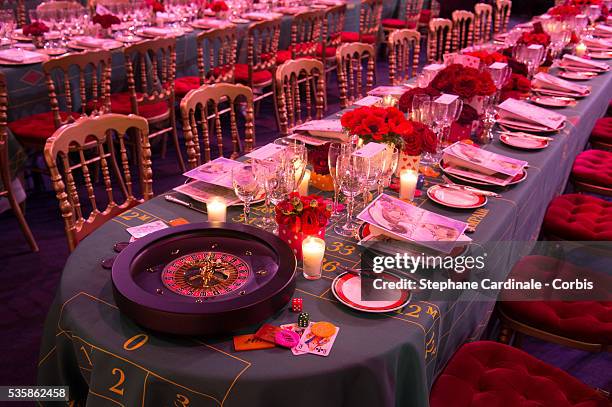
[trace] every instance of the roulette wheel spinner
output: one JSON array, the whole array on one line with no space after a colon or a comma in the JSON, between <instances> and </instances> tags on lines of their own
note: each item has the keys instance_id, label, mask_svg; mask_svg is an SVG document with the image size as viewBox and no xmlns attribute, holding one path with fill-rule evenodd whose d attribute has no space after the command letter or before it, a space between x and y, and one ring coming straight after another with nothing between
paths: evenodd
<instances>
[{"instance_id":1,"label":"roulette wheel spinner","mask_svg":"<svg viewBox=\"0 0 612 407\"><path fill-rule=\"evenodd\" d=\"M212 222L185 225L161 230L142 238L131 244L119 254L112 267L112 281L114 298L120 310L140 325L155 331L181 335L201 335L210 336L228 334L250 325L256 324L269 317L287 304L294 293L296 260L291 248L275 235L254 227L240 224Z\"/></svg>"}]
</instances>

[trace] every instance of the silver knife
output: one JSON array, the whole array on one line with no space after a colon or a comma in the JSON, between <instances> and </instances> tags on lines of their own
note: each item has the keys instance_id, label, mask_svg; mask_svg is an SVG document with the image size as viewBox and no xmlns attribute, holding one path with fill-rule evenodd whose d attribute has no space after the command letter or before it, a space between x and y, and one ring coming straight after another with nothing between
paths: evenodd
<instances>
[{"instance_id":1,"label":"silver knife","mask_svg":"<svg viewBox=\"0 0 612 407\"><path fill-rule=\"evenodd\" d=\"M166 201L167 201L178 204L184 206L188 208L204 214L207 214L207 210L197 207L191 203L186 201L184 201L171 195L165 195L164 197Z\"/></svg>"}]
</instances>

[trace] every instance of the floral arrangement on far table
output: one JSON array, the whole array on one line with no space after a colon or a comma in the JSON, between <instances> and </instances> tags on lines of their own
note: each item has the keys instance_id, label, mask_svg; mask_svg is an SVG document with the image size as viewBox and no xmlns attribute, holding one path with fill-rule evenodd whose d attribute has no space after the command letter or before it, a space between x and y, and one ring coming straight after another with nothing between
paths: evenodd
<instances>
[{"instance_id":1,"label":"floral arrangement on far table","mask_svg":"<svg viewBox=\"0 0 612 407\"><path fill-rule=\"evenodd\" d=\"M577 15L581 13L580 8L574 5L568 4L564 5L560 5L552 7L548 10L548 14L555 17L562 18L572 17Z\"/></svg>"},{"instance_id":2,"label":"floral arrangement on far table","mask_svg":"<svg viewBox=\"0 0 612 407\"><path fill-rule=\"evenodd\" d=\"M120 24L121 20L116 16L111 14L96 14L93 18L92 20L94 24L99 24L103 29L107 29L116 24Z\"/></svg>"},{"instance_id":3,"label":"floral arrangement on far table","mask_svg":"<svg viewBox=\"0 0 612 407\"><path fill-rule=\"evenodd\" d=\"M146 0L146 2L147 6L151 8L154 13L161 12L165 12L165 6L160 2L156 0Z\"/></svg>"},{"instance_id":4,"label":"floral arrangement on far table","mask_svg":"<svg viewBox=\"0 0 612 407\"><path fill-rule=\"evenodd\" d=\"M464 66L460 64L451 64L437 74L435 78L431 82L430 86L444 93L453 94L459 96L466 102L477 96L492 96L496 91L496 87L489 73L473 68Z\"/></svg>"},{"instance_id":5,"label":"floral arrangement on far table","mask_svg":"<svg viewBox=\"0 0 612 407\"><path fill-rule=\"evenodd\" d=\"M308 236L316 236L324 239L325 232L325 228L331 215L332 207L323 197L316 195L301 196L296 192L291 192L288 198L278 204L275 209L276 217L276 221L279 226L279 236L289 244L299 260L302 256L302 240Z\"/></svg>"},{"instance_id":6,"label":"floral arrangement on far table","mask_svg":"<svg viewBox=\"0 0 612 407\"><path fill-rule=\"evenodd\" d=\"M482 63L487 66L497 62L506 63L508 62L508 57L507 57L501 53L497 52L489 52L482 50L480 51L476 51L464 52L463 54L479 58Z\"/></svg>"},{"instance_id":7,"label":"floral arrangement on far table","mask_svg":"<svg viewBox=\"0 0 612 407\"><path fill-rule=\"evenodd\" d=\"M28 36L37 37L45 35L43 34L49 31L49 27L42 22L37 21L23 27L23 35Z\"/></svg>"},{"instance_id":8,"label":"floral arrangement on far table","mask_svg":"<svg viewBox=\"0 0 612 407\"><path fill-rule=\"evenodd\" d=\"M225 12L229 10L229 8L225 2L221 1L217 0L219 1L214 1L209 4L208 7L212 12L218 13Z\"/></svg>"}]
</instances>

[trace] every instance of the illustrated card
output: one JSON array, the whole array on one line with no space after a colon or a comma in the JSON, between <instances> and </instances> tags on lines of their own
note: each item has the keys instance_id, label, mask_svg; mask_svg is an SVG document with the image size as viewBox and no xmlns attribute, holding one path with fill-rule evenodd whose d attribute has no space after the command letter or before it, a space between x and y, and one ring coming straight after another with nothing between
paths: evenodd
<instances>
[{"instance_id":1,"label":"illustrated card","mask_svg":"<svg viewBox=\"0 0 612 407\"><path fill-rule=\"evenodd\" d=\"M299 343L296 347L296 350L301 352L310 353L322 356L328 356L332 348L339 331L339 327L335 327L335 332L332 336L326 337L319 337L311 332L311 324L303 333Z\"/></svg>"},{"instance_id":2,"label":"illustrated card","mask_svg":"<svg viewBox=\"0 0 612 407\"><path fill-rule=\"evenodd\" d=\"M504 155L493 153L464 142L459 141L443 149L443 158L446 163L457 167L461 166L481 172L487 175L491 175L498 173L513 177L520 173L524 167L528 165L527 161L518 160Z\"/></svg>"},{"instance_id":3,"label":"illustrated card","mask_svg":"<svg viewBox=\"0 0 612 407\"><path fill-rule=\"evenodd\" d=\"M245 165L237 161L228 159L223 157L220 157L196 168L184 173L184 176L211 184L217 185L232 189L233 188L231 174L232 168Z\"/></svg>"},{"instance_id":4,"label":"illustrated card","mask_svg":"<svg viewBox=\"0 0 612 407\"><path fill-rule=\"evenodd\" d=\"M178 186L172 189L174 190L188 196L197 201L206 203L213 198L225 201L226 205L232 205L238 203L239 201L234 192L233 189L211 184L201 181L194 181L189 183Z\"/></svg>"},{"instance_id":5,"label":"illustrated card","mask_svg":"<svg viewBox=\"0 0 612 407\"><path fill-rule=\"evenodd\" d=\"M255 334L255 337L268 342L275 343L275 334L282 329L282 328L266 323L261 326Z\"/></svg>"},{"instance_id":6,"label":"illustrated card","mask_svg":"<svg viewBox=\"0 0 612 407\"><path fill-rule=\"evenodd\" d=\"M259 339L253 334L246 334L246 335L233 336L234 347L235 351L242 351L263 349L274 348L276 344Z\"/></svg>"},{"instance_id":7,"label":"illustrated card","mask_svg":"<svg viewBox=\"0 0 612 407\"><path fill-rule=\"evenodd\" d=\"M133 238L137 239L145 236L156 231L168 228L168 224L167 226L163 221L159 220L141 225L128 228L127 231Z\"/></svg>"}]
</instances>

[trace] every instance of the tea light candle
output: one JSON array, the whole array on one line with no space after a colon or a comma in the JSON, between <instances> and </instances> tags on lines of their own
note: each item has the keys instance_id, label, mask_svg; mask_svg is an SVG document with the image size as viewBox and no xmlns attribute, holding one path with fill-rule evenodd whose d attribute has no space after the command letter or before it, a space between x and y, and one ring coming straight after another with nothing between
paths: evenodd
<instances>
[{"instance_id":1,"label":"tea light candle","mask_svg":"<svg viewBox=\"0 0 612 407\"><path fill-rule=\"evenodd\" d=\"M385 95L382 100L382 105L386 107L391 107L395 106L396 100L392 95Z\"/></svg>"},{"instance_id":2,"label":"tea light candle","mask_svg":"<svg viewBox=\"0 0 612 407\"><path fill-rule=\"evenodd\" d=\"M226 204L222 199L215 198L208 202L207 203L207 207L208 221L225 222L226 220L226 214L227 208Z\"/></svg>"},{"instance_id":3,"label":"tea light candle","mask_svg":"<svg viewBox=\"0 0 612 407\"><path fill-rule=\"evenodd\" d=\"M303 240L302 245L303 267L303 274L306 279L313 280L321 278L321 271L324 253L325 253L325 242L323 239L313 236L308 236Z\"/></svg>"},{"instance_id":4,"label":"tea light candle","mask_svg":"<svg viewBox=\"0 0 612 407\"><path fill-rule=\"evenodd\" d=\"M400 192L399 196L401 200L412 201L414 197L417 184L418 180L418 173L412 170L403 170L400 174Z\"/></svg>"},{"instance_id":5,"label":"tea light candle","mask_svg":"<svg viewBox=\"0 0 612 407\"><path fill-rule=\"evenodd\" d=\"M577 44L575 48L575 55L581 57L585 55L587 51L587 47L584 43L580 42L582 43Z\"/></svg>"},{"instance_id":6,"label":"tea light candle","mask_svg":"<svg viewBox=\"0 0 612 407\"><path fill-rule=\"evenodd\" d=\"M298 191L301 196L306 196L308 195L309 185L311 175L311 171L307 169L306 169L302 180L298 188Z\"/></svg>"}]
</instances>

